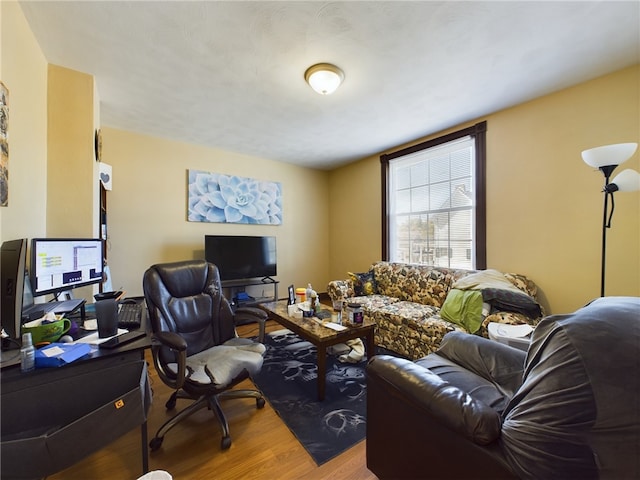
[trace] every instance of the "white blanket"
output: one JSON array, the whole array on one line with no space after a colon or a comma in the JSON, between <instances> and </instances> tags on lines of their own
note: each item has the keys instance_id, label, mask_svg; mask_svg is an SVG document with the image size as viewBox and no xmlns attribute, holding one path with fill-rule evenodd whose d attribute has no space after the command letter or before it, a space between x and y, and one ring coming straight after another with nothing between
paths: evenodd
<instances>
[{"instance_id":1,"label":"white blanket","mask_svg":"<svg viewBox=\"0 0 640 480\"><path fill-rule=\"evenodd\" d=\"M468 275L456 281L452 286L452 288L462 290L481 290L485 288L493 288L505 290L510 290L519 293L523 293L500 272L492 269L489 269Z\"/></svg>"}]
</instances>

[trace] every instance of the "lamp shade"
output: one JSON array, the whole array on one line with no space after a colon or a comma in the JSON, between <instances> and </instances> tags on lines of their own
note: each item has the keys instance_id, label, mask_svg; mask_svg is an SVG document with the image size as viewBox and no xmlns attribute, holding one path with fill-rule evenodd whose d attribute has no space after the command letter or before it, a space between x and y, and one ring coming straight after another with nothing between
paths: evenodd
<instances>
[{"instance_id":1,"label":"lamp shade","mask_svg":"<svg viewBox=\"0 0 640 480\"><path fill-rule=\"evenodd\" d=\"M625 169L617 175L613 179L610 183L616 185L618 191L629 192L636 191L640 190L640 173L631 169Z\"/></svg>"},{"instance_id":2,"label":"lamp shade","mask_svg":"<svg viewBox=\"0 0 640 480\"><path fill-rule=\"evenodd\" d=\"M636 151L638 144L636 143L622 143L618 144L614 144L597 147L582 151L582 157L585 163L595 168L614 165L615 166L619 165L629 159Z\"/></svg>"},{"instance_id":3,"label":"lamp shade","mask_svg":"<svg viewBox=\"0 0 640 480\"><path fill-rule=\"evenodd\" d=\"M341 84L344 78L344 74L341 69L331 64L325 63L321 63L312 66L307 69L305 73L305 79L310 86L318 93L325 95L333 93Z\"/></svg>"}]
</instances>

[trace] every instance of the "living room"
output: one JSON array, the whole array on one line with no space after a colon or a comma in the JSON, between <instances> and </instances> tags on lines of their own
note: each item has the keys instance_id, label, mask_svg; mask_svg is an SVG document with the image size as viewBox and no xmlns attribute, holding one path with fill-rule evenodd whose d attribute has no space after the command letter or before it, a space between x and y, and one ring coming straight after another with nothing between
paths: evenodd
<instances>
[{"instance_id":1,"label":"living room","mask_svg":"<svg viewBox=\"0 0 640 480\"><path fill-rule=\"evenodd\" d=\"M100 124L100 96L91 72L80 72L49 63L31 30L18 2L0 3L2 43L0 77L9 91L10 182L8 207L0 209L0 239L68 236L95 237L98 233L98 166L94 159L94 131L99 128L102 134L102 160L113 167L113 190L108 193L108 260L113 286L133 296L142 294L142 273L154 263L203 257L206 234L275 235L278 241L278 278L282 285L304 286L309 282L322 293L331 279L344 278L347 271L366 271L372 263L382 258L380 155L483 121L487 121L487 266L493 269L524 274L537 283L547 313L570 313L599 295L602 174L584 164L580 152L591 147L622 142L640 142L640 64L635 64L535 98L518 105L466 120L328 171L158 137ZM283 194L283 222L276 226L234 225L187 222L187 170L201 170L281 182ZM608 237L607 294L640 296L640 204L637 193L617 195L614 221ZM623 167L640 171L640 154L636 153Z\"/></svg>"}]
</instances>

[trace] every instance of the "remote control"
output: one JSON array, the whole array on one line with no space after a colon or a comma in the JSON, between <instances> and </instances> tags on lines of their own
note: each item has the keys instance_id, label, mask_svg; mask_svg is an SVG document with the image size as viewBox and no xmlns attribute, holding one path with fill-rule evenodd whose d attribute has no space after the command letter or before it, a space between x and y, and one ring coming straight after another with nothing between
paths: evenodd
<instances>
[{"instance_id":1,"label":"remote control","mask_svg":"<svg viewBox=\"0 0 640 480\"><path fill-rule=\"evenodd\" d=\"M110 349L116 348L145 336L146 334L145 332L137 331L131 331L114 337L106 341L99 344L99 348L103 348Z\"/></svg>"}]
</instances>

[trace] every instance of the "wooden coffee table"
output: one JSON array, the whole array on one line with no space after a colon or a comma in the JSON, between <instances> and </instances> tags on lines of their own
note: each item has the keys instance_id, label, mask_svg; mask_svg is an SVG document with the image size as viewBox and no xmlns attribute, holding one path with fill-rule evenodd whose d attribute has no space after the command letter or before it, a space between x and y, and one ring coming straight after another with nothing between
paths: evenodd
<instances>
[{"instance_id":1,"label":"wooden coffee table","mask_svg":"<svg viewBox=\"0 0 640 480\"><path fill-rule=\"evenodd\" d=\"M318 389L318 399L322 401L325 396L326 368L326 351L327 347L357 338L364 338L367 354L370 358L375 354L374 335L375 322L365 318L362 326L350 326L343 322L347 329L340 331L336 331L321 325L316 317L306 318L295 318L288 315L287 300L273 302L263 303L258 306L268 313L269 317L311 343L317 347ZM329 312L333 310L329 307L321 305L321 309Z\"/></svg>"}]
</instances>

